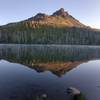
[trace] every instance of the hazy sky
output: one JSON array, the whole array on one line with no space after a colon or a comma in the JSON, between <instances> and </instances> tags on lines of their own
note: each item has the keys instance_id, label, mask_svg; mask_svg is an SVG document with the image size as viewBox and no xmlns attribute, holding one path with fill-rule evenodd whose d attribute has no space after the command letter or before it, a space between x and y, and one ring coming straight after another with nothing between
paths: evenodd
<instances>
[{"instance_id":1,"label":"hazy sky","mask_svg":"<svg viewBox=\"0 0 100 100\"><path fill-rule=\"evenodd\" d=\"M73 16L81 22L85 24L96 28L100 28L100 0L0 0L0 25L6 24L10 22L14 22L26 19L30 17L35 15L36 13L40 12L44 12L48 14L52 14L52 13L60 8L64 8L67 11Z\"/></svg>"}]
</instances>

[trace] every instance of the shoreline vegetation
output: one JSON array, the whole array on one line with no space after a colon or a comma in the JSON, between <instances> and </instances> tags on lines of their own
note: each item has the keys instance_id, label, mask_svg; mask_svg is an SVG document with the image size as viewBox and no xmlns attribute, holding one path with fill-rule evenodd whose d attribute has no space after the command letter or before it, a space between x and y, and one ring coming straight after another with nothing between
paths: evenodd
<instances>
[{"instance_id":1,"label":"shoreline vegetation","mask_svg":"<svg viewBox=\"0 0 100 100\"><path fill-rule=\"evenodd\" d=\"M0 28L0 41L1 45L2 43L7 44L11 43L14 44L49 44L64 45L64 44L67 45L100 45L100 33L99 31L95 31L92 29L83 28L71 27L70 28L68 27L58 28L57 26L55 29L55 27L44 25L46 26L38 26L41 28L37 28L33 29L35 28L32 29L28 28L25 26L27 28L14 29L18 27L16 26L14 26L6 28Z\"/></svg>"}]
</instances>

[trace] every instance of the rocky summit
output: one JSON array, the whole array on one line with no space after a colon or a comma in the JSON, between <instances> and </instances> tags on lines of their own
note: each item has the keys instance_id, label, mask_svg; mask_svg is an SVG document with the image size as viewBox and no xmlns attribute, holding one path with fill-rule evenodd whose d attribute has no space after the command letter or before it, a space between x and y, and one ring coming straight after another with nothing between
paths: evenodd
<instances>
[{"instance_id":1,"label":"rocky summit","mask_svg":"<svg viewBox=\"0 0 100 100\"><path fill-rule=\"evenodd\" d=\"M28 19L27 21L33 21L33 24L35 22L39 22L41 24L45 24L52 25L56 26L54 25L59 26L65 26L74 27L72 26L79 27L87 27L81 23L73 17L66 11L65 12L64 8L62 8L58 10L51 15L48 15L44 13L39 13L36 15Z\"/></svg>"},{"instance_id":2,"label":"rocky summit","mask_svg":"<svg viewBox=\"0 0 100 100\"><path fill-rule=\"evenodd\" d=\"M61 8L61 9L53 13L52 16L60 16L64 18L70 17L69 16L68 12L65 12L64 8Z\"/></svg>"}]
</instances>

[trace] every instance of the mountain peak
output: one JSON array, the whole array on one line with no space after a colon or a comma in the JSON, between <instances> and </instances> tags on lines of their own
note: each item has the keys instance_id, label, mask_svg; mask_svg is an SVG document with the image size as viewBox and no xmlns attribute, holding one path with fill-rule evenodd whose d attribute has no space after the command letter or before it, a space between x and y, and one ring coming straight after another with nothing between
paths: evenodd
<instances>
[{"instance_id":1,"label":"mountain peak","mask_svg":"<svg viewBox=\"0 0 100 100\"><path fill-rule=\"evenodd\" d=\"M61 8L57 11L64 12L65 12L64 8Z\"/></svg>"},{"instance_id":2,"label":"mountain peak","mask_svg":"<svg viewBox=\"0 0 100 100\"><path fill-rule=\"evenodd\" d=\"M59 26L67 26L74 27L72 26L79 27L85 27L85 25L81 23L67 12L63 9L65 8L61 8L55 12L51 15L48 15L44 13L39 13L36 15L26 20L29 21L33 21L34 23L37 22L35 23L39 22L41 24L51 25L56 26L54 25Z\"/></svg>"},{"instance_id":3,"label":"mountain peak","mask_svg":"<svg viewBox=\"0 0 100 100\"><path fill-rule=\"evenodd\" d=\"M68 12L65 11L64 8L60 8L60 9L55 12L54 12L52 16L60 16L65 18L69 16Z\"/></svg>"},{"instance_id":4,"label":"mountain peak","mask_svg":"<svg viewBox=\"0 0 100 100\"><path fill-rule=\"evenodd\" d=\"M38 20L37 21L39 20L43 20L49 16L43 13L38 13L35 17L34 15L34 20Z\"/></svg>"},{"instance_id":5,"label":"mountain peak","mask_svg":"<svg viewBox=\"0 0 100 100\"><path fill-rule=\"evenodd\" d=\"M33 17L29 18L28 21L37 21L44 20L49 16L44 13L39 13L37 14Z\"/></svg>"}]
</instances>

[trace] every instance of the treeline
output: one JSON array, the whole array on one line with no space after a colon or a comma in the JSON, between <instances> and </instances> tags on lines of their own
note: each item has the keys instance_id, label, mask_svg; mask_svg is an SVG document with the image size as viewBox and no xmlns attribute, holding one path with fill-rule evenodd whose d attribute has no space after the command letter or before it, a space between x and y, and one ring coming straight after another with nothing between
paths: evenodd
<instances>
[{"instance_id":1,"label":"treeline","mask_svg":"<svg viewBox=\"0 0 100 100\"><path fill-rule=\"evenodd\" d=\"M38 22L34 22L24 21L26 22L15 23L17 24L8 25L0 27L0 43L10 43L27 44L70 44L87 45L100 45L100 32L92 29L90 28L85 28L71 27L63 26L59 27L61 26L51 25L53 24L49 25L45 23L44 25L43 23L41 24Z\"/></svg>"}]
</instances>

